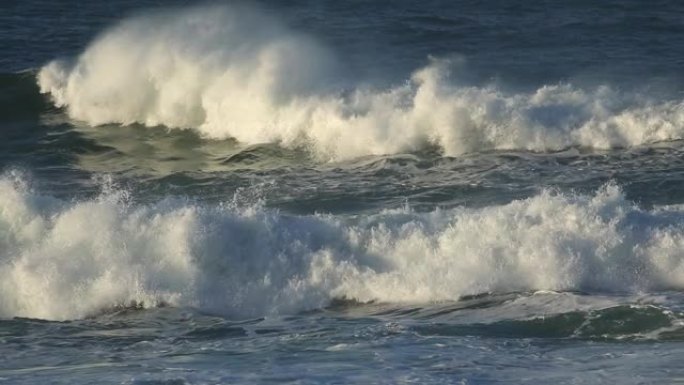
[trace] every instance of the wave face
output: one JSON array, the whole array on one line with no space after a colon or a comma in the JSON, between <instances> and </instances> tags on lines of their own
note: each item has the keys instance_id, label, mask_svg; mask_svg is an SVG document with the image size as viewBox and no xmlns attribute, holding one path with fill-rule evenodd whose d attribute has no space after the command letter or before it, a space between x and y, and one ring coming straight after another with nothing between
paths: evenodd
<instances>
[{"instance_id":1,"label":"wave face","mask_svg":"<svg viewBox=\"0 0 684 385\"><path fill-rule=\"evenodd\" d=\"M69 202L31 192L20 179L4 177L0 182L0 317L22 316L49 319L73 319L132 304L191 307L236 318L283 314L324 307L337 298L363 302L413 303L452 300L471 294L545 290L637 293L645 290L684 289L684 266L680 257L684 249L684 208L675 205L646 211L625 200L618 188L609 184L593 196L567 195L545 191L537 196L505 205L474 209L459 208L418 214L406 208L362 217L325 216L292 216L254 206L247 207L236 204L204 205L171 198L154 204L135 204L127 192L109 188L97 199Z\"/></svg>"},{"instance_id":2,"label":"wave face","mask_svg":"<svg viewBox=\"0 0 684 385\"><path fill-rule=\"evenodd\" d=\"M289 147L306 146L321 159L344 159L363 155L399 153L437 145L448 155L495 149L516 149L550 151L575 146L606 149L684 138L684 106L681 101L655 101L637 94L624 94L605 86L589 89L578 88L570 84L547 85L529 93L510 93L493 86L465 87L450 79L450 61L438 60L412 74L405 84L385 89L376 89L343 81L336 68L343 62L311 39L290 31L263 12L243 7L200 7L139 16L125 20L102 34L76 60L55 60L39 70L38 81L41 91L50 94L55 104L66 108L71 118L95 125L108 123L158 125L176 128L193 128L210 138L234 138L246 144L277 142Z\"/></svg>"}]
</instances>

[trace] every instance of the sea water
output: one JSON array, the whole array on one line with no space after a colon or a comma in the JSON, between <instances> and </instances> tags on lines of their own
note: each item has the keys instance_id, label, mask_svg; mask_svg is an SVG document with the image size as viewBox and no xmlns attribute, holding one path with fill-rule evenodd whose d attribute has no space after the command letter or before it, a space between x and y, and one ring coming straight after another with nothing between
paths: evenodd
<instances>
[{"instance_id":1,"label":"sea water","mask_svg":"<svg viewBox=\"0 0 684 385\"><path fill-rule=\"evenodd\" d=\"M684 382L684 152L683 6L673 1L534 2L514 1L287 1L194 3L189 1L4 1L0 11L0 384L456 383L655 384Z\"/></svg>"}]
</instances>

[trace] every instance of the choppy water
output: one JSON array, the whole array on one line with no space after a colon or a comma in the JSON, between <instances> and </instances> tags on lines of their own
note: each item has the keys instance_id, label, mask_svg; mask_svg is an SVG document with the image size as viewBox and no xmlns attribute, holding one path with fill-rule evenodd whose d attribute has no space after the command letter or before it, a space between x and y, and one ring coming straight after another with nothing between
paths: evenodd
<instances>
[{"instance_id":1,"label":"choppy water","mask_svg":"<svg viewBox=\"0 0 684 385\"><path fill-rule=\"evenodd\" d=\"M90 3L31 1L0 4L0 316L0 383L206 384L229 383L683 383L680 361L684 338L684 172L684 113L681 38L684 10L677 2L524 2L520 1L450 2L287 1L253 4L115 1Z\"/></svg>"}]
</instances>

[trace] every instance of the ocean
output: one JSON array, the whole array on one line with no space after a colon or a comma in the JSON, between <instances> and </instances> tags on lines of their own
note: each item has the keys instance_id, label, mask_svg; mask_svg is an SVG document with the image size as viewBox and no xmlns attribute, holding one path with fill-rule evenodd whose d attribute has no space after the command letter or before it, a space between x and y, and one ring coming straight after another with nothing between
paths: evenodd
<instances>
[{"instance_id":1,"label":"ocean","mask_svg":"<svg viewBox=\"0 0 684 385\"><path fill-rule=\"evenodd\" d=\"M0 10L0 384L266 384L667 384L684 383L684 77L684 3L661 0L549 1L496 0L476 1L269 0L254 2L4 0Z\"/></svg>"}]
</instances>

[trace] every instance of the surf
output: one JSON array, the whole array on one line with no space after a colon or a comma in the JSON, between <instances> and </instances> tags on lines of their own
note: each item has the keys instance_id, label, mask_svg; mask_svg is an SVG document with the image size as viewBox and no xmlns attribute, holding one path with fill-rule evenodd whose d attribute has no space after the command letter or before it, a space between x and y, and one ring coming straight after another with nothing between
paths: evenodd
<instances>
[{"instance_id":1,"label":"surf","mask_svg":"<svg viewBox=\"0 0 684 385\"><path fill-rule=\"evenodd\" d=\"M140 203L125 190L109 186L97 198L66 201L32 190L25 179L5 175L0 181L0 317L27 317L59 320L80 318L133 303L146 307L167 306L191 308L236 319L289 314L326 307L339 298L364 303L429 304L484 293L532 292L541 290L601 293L637 293L684 289L684 268L679 257L684 246L684 211L681 206L660 206L647 211L626 200L618 186L608 184L592 195L565 194L548 190L530 198L482 208L460 207L421 213L407 207L366 215L292 215L239 199L216 204L194 202L188 199L169 197L156 202Z\"/></svg>"},{"instance_id":2,"label":"surf","mask_svg":"<svg viewBox=\"0 0 684 385\"><path fill-rule=\"evenodd\" d=\"M96 126L111 123L124 125L133 124L195 130L209 139L233 138L244 144L275 143L292 148L305 148L320 160L343 160L361 156L403 153L436 146L447 156L490 150L558 151L570 147L601 149L629 147L684 138L684 106L680 100L665 100L604 85L584 89L568 83L549 84L528 92L513 92L497 85L467 86L459 82L458 67L449 59L432 59L428 65L413 72L404 83L382 88L353 81L342 72L346 60L312 38L294 30L262 10L241 6L205 6L144 13L124 20L102 33L77 57L54 60L40 69L36 78L41 92L48 95L56 106L63 107L72 119Z\"/></svg>"}]
</instances>

